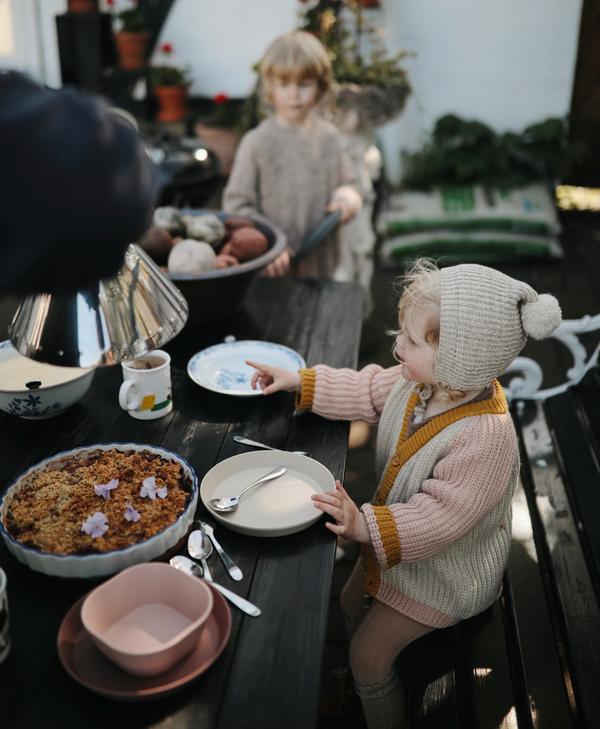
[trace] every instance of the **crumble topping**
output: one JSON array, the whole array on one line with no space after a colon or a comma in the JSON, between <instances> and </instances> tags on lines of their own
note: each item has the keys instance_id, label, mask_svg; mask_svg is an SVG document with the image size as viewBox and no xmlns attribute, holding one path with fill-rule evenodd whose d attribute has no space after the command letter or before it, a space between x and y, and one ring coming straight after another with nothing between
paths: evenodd
<instances>
[{"instance_id":1,"label":"crumble topping","mask_svg":"<svg viewBox=\"0 0 600 729\"><path fill-rule=\"evenodd\" d=\"M157 534L175 522L185 509L190 499L190 492L181 466L148 451L121 451L114 449L107 451L96 451L78 456L67 456L28 476L13 494L5 516L5 528L20 543L42 551L58 554L81 554L112 551L139 543ZM81 529L83 525L99 511L105 516L108 527L100 536L97 531ZM166 498L148 498L140 494L146 479L154 479L156 489L166 489ZM114 483L115 478L119 485L110 488L107 499L106 492L95 487ZM140 518L129 518L135 513Z\"/></svg>"}]
</instances>

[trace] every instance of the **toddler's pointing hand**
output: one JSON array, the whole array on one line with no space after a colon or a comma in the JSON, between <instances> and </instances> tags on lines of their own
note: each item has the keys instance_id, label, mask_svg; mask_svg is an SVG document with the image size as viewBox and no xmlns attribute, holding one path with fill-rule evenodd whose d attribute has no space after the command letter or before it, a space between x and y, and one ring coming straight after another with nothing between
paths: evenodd
<instances>
[{"instance_id":1,"label":"toddler's pointing hand","mask_svg":"<svg viewBox=\"0 0 600 729\"><path fill-rule=\"evenodd\" d=\"M257 371L252 374L251 385L252 389L256 389L257 385L262 390L263 394L268 395L280 391L299 391L301 382L299 373L282 368L246 360L246 364L252 367Z\"/></svg>"}]
</instances>

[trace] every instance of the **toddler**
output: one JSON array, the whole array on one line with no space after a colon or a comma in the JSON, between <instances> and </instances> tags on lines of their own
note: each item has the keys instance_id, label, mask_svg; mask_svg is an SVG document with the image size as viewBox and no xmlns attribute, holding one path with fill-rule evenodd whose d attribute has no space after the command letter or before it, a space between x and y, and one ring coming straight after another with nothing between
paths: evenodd
<instances>
[{"instance_id":1,"label":"toddler","mask_svg":"<svg viewBox=\"0 0 600 729\"><path fill-rule=\"evenodd\" d=\"M524 347L527 335L539 339L549 336L562 320L557 299L547 294L538 295L530 286L483 265L465 264L439 270L429 262L419 261L407 275L399 306L399 331L395 333L394 355L400 365L386 369L373 364L359 371L318 366L294 372L254 363L253 387L260 386L266 395L279 390L297 391L297 406L328 418L379 422L376 451L379 484L371 502L358 508L338 481L334 492L313 495L315 506L333 519L325 524L335 534L362 543L361 556L342 593L342 606L350 637L350 666L370 729L406 726L403 688L393 670L396 657L410 642L434 629L449 626L485 610L498 596L511 542L511 502L518 479L519 459L516 435L503 391L497 379Z\"/></svg>"},{"instance_id":2,"label":"toddler","mask_svg":"<svg viewBox=\"0 0 600 729\"><path fill-rule=\"evenodd\" d=\"M340 236L333 234L296 265L292 258L300 247L302 240L324 217L327 211L339 210L342 224L348 222L361 207L361 198L356 185L357 181L353 165L343 151L341 140L336 128L318 115L317 107L331 85L331 64L326 50L316 37L304 31L296 31L277 38L268 48L260 64L261 84L274 113L243 137L237 152L232 171L223 195L223 209L231 213L250 214L254 211L264 215L284 231L289 247L267 269L267 275L281 276L292 268L297 275L332 278L340 262Z\"/></svg>"}]
</instances>

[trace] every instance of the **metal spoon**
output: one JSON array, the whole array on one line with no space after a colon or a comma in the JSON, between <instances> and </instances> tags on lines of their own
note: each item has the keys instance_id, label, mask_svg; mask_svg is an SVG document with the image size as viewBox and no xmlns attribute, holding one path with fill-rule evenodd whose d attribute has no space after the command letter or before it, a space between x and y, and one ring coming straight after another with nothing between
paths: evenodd
<instances>
[{"instance_id":1,"label":"metal spoon","mask_svg":"<svg viewBox=\"0 0 600 729\"><path fill-rule=\"evenodd\" d=\"M199 523L199 530L203 531L211 541L216 551L221 559L231 578L236 581L241 581L243 578L242 570L238 567L222 547L214 535L214 530L210 525L201 521ZM196 556L192 552L192 547L196 547L192 543L192 535L196 532L192 532L188 538L188 550L192 557Z\"/></svg>"},{"instance_id":2,"label":"metal spoon","mask_svg":"<svg viewBox=\"0 0 600 729\"><path fill-rule=\"evenodd\" d=\"M249 601L217 583L207 579L211 586L213 587L225 597L233 604L245 613L253 617L258 617L261 613L261 609ZM169 560L171 566L190 575L198 577L202 577L202 567L184 555L176 555Z\"/></svg>"},{"instance_id":3,"label":"metal spoon","mask_svg":"<svg viewBox=\"0 0 600 729\"><path fill-rule=\"evenodd\" d=\"M212 582L212 575L208 566L207 560L211 555L213 551L212 545L202 530L198 529L193 531L188 535L187 546L188 552L193 559L200 560L204 577L207 581Z\"/></svg>"},{"instance_id":4,"label":"metal spoon","mask_svg":"<svg viewBox=\"0 0 600 729\"><path fill-rule=\"evenodd\" d=\"M285 449L280 449L237 435L234 435L233 438L234 441L241 444L263 449L274 450L283 450ZM289 452L300 455L308 455L308 453L304 451L289 451Z\"/></svg>"},{"instance_id":5,"label":"metal spoon","mask_svg":"<svg viewBox=\"0 0 600 729\"><path fill-rule=\"evenodd\" d=\"M283 466L268 473L262 477L256 480L243 489L237 496L223 497L211 499L209 503L211 508L216 511L223 512L232 512L238 508L241 497L252 488L258 485L269 481L279 477L286 473L287 469Z\"/></svg>"}]
</instances>

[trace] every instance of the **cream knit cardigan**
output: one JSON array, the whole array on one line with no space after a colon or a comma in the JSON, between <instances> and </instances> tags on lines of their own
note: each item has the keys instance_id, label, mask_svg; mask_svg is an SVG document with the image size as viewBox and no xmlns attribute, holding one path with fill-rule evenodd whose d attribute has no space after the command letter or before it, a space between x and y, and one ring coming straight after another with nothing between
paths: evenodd
<instances>
[{"instance_id":1,"label":"cream knit cardigan","mask_svg":"<svg viewBox=\"0 0 600 729\"><path fill-rule=\"evenodd\" d=\"M476 614L488 607L498 594L511 542L511 503L519 474L519 456L515 431L500 384L495 381L493 398L463 405L436 416L406 439L407 423L417 401L413 383L402 378L399 367L385 369L373 364L358 372L321 366L301 371L302 385L298 406L329 418L379 420L376 457L379 486L371 503L362 506L372 543L363 547L366 592L414 620L432 627L445 627Z\"/></svg>"}]
</instances>

